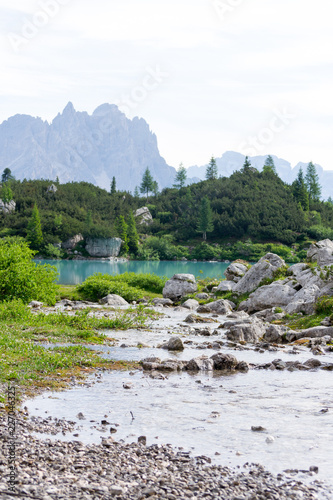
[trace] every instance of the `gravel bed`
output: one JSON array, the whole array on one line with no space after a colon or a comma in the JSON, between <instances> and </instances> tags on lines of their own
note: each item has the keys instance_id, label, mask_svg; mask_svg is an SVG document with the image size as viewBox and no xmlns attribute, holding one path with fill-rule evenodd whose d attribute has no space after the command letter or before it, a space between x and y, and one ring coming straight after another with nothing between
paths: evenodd
<instances>
[{"instance_id":1,"label":"gravel bed","mask_svg":"<svg viewBox=\"0 0 333 500\"><path fill-rule=\"evenodd\" d=\"M136 500L148 498L174 500L191 499L256 500L309 499L332 498L333 492L328 492L322 484L315 479L315 471L303 471L313 483L307 484L301 482L296 471L290 471L276 476L266 471L260 464L245 464L243 468L233 469L212 464L211 459L203 456L192 458L188 452L176 450L169 445L158 445L146 446L144 436L137 443L127 444L114 442L112 438L103 438L101 444L85 445L78 441L64 442L55 438L42 440L32 435L32 431L47 432L52 435L60 431L65 433L73 428L73 422L30 419L29 415L20 410L16 412L15 440L16 444L16 484L14 493L8 490L9 471L7 451L11 440L6 412L0 410L0 434L1 438L0 461L0 500L9 500L15 498L22 500L49 500L72 499L93 500L97 499Z\"/></svg>"}]
</instances>

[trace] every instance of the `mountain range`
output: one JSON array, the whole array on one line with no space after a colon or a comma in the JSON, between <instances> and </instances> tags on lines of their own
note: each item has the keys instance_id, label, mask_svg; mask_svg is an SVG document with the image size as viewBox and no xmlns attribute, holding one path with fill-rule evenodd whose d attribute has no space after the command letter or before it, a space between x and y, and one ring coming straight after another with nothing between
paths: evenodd
<instances>
[{"instance_id":1,"label":"mountain range","mask_svg":"<svg viewBox=\"0 0 333 500\"><path fill-rule=\"evenodd\" d=\"M146 121L141 118L128 119L114 104L102 104L90 115L86 112L77 112L70 101L62 112L49 123L38 117L17 114L0 124L0 172L9 167L16 179L50 179L54 180L58 177L61 183L73 181L86 181L109 190L112 177L116 178L117 189L133 192L136 186L140 185L144 171L148 166L153 177L158 183L160 189L173 186L176 172L175 168L169 166L159 153L156 135L152 133ZM242 167L245 157L240 153L229 151L216 159L219 176L228 177L235 171ZM305 172L307 164L300 162L294 167L287 161L272 155L278 174L282 180L290 184L296 177L301 166ZM325 171L321 166L316 164L319 181L322 186L322 199L333 196L333 171ZM205 179L206 165L189 167L187 171L188 184ZM250 157L251 164L260 171L263 167L266 156Z\"/></svg>"}]
</instances>

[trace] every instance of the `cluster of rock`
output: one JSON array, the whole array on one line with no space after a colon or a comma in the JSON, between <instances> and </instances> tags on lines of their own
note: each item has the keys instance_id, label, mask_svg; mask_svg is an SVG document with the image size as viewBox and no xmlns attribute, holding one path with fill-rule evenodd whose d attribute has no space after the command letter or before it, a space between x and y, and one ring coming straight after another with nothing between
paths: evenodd
<instances>
[{"instance_id":1,"label":"cluster of rock","mask_svg":"<svg viewBox=\"0 0 333 500\"><path fill-rule=\"evenodd\" d=\"M231 372L246 372L249 370L249 366L247 362L237 360L235 356L229 354L217 353L210 357L204 355L187 361L179 360L174 358L161 361L161 359L156 357L145 358L141 363L143 370L148 371L166 372L177 371L186 371L190 372L207 371L211 371L215 370Z\"/></svg>"},{"instance_id":2,"label":"cluster of rock","mask_svg":"<svg viewBox=\"0 0 333 500\"><path fill-rule=\"evenodd\" d=\"M1 198L0 201L0 212L6 214L14 212L16 208L16 202L13 200L12 200L7 203L5 203Z\"/></svg>"}]
</instances>

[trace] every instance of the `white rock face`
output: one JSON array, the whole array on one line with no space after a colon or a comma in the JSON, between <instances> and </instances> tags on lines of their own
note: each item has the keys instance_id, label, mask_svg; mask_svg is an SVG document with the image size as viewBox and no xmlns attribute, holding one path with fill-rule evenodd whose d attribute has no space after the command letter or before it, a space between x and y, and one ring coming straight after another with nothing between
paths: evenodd
<instances>
[{"instance_id":1,"label":"white rock face","mask_svg":"<svg viewBox=\"0 0 333 500\"><path fill-rule=\"evenodd\" d=\"M70 250L74 249L78 242L85 240L84 239L82 235L83 234L78 234L76 235L64 242L63 242L61 246L66 250Z\"/></svg>"},{"instance_id":2,"label":"white rock face","mask_svg":"<svg viewBox=\"0 0 333 500\"><path fill-rule=\"evenodd\" d=\"M149 207L142 207L139 209L135 211L134 217L138 219L138 223L141 225L149 225L153 222L153 218L148 208Z\"/></svg>"},{"instance_id":3,"label":"white rock face","mask_svg":"<svg viewBox=\"0 0 333 500\"><path fill-rule=\"evenodd\" d=\"M184 296L188 294L195 293L197 290L197 284L194 275L190 274L175 274L171 279L167 281L163 290L163 297L168 298L172 300L177 300Z\"/></svg>"},{"instance_id":4,"label":"white rock face","mask_svg":"<svg viewBox=\"0 0 333 500\"><path fill-rule=\"evenodd\" d=\"M325 239L311 245L311 246L307 253L307 258L313 262L317 262L318 266L328 266L333 264L333 243L330 239Z\"/></svg>"},{"instance_id":5,"label":"white rock face","mask_svg":"<svg viewBox=\"0 0 333 500\"><path fill-rule=\"evenodd\" d=\"M87 238L86 249L90 256L95 257L117 257L119 254L122 242L120 238Z\"/></svg>"},{"instance_id":6,"label":"white rock face","mask_svg":"<svg viewBox=\"0 0 333 500\"><path fill-rule=\"evenodd\" d=\"M167 165L164 159L159 154L156 136L150 131L149 126L142 118L135 117L130 121L115 105L105 104L100 106L90 115L85 112L76 112L72 103L68 103L63 112L50 123L27 115L16 115L3 122L0 126L0 159L1 169L10 168L17 179L54 179L57 175L61 183L72 181L83 181L90 182L108 190L113 176L116 178L117 189L129 191L133 191L141 182L143 174L148 165L153 177L161 188L171 185L176 173L175 169Z\"/></svg>"},{"instance_id":7,"label":"white rock face","mask_svg":"<svg viewBox=\"0 0 333 500\"><path fill-rule=\"evenodd\" d=\"M235 291L241 294L251 292L256 289L264 278L272 278L274 271L285 265L285 261L275 254L269 253L263 257L248 271L246 273L235 286L233 291Z\"/></svg>"},{"instance_id":8,"label":"white rock face","mask_svg":"<svg viewBox=\"0 0 333 500\"><path fill-rule=\"evenodd\" d=\"M4 213L11 213L15 211L16 207L16 202L13 200L12 200L8 203L4 203L0 198L0 211Z\"/></svg>"}]
</instances>

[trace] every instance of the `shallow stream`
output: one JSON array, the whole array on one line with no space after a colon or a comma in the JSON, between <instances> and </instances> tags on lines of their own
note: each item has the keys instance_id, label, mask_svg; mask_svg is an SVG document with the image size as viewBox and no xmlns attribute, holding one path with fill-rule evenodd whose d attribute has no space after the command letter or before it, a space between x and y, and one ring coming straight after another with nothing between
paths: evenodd
<instances>
[{"instance_id":1,"label":"shallow stream","mask_svg":"<svg viewBox=\"0 0 333 500\"><path fill-rule=\"evenodd\" d=\"M142 435L147 436L147 444L166 443L192 451L194 456L202 454L211 457L213 462L233 466L242 465L246 462L262 463L270 471L278 473L286 469L300 469L308 470L310 466L319 466L319 474L315 477L333 486L331 475L333 460L332 434L333 418L332 372L321 370L291 372L287 371L250 369L248 373L240 373L232 375L220 375L201 372L193 376L185 372L166 374L163 380L150 378L149 373L135 372L101 372L89 378L85 386L75 386L70 390L59 393L49 393L29 401L27 405L31 415L76 420L77 427L73 434L59 437L68 440L73 438L86 442L100 442L101 437L110 437L110 427L116 428L114 439L132 442ZM253 363L263 363L276 359L305 361L314 357L308 348L300 347L295 355L289 345L282 350L259 352L248 346L241 350L235 350L224 337L224 330L219 329L219 334L208 337L196 336L193 327L182 323L188 312L166 310L166 316L152 323L150 331L109 331L108 336L115 338L115 346L93 346L111 359L138 360L154 355L162 359L175 357L188 360L203 354L210 356L217 351L208 346L217 340L224 342L221 352L234 354L239 361L243 360ZM172 332L181 334L186 347L182 353L173 354L157 346L170 338ZM333 353L320 357L321 362L333 362ZM266 429L260 433L252 431L251 426L261 426ZM215 325L193 325L197 328L208 326L213 330L219 326ZM80 420L76 417L80 411L84 414L85 420ZM109 425L101 426L102 419L108 420ZM138 343L151 347L137 348Z\"/></svg>"}]
</instances>

